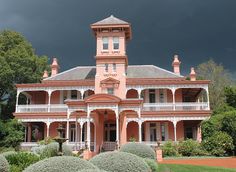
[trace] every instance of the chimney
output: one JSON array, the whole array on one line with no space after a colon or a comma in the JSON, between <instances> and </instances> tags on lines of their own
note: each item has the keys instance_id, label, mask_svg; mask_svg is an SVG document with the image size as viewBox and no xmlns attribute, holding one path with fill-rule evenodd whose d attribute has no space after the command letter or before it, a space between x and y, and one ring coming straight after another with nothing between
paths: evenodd
<instances>
[{"instance_id":1,"label":"chimney","mask_svg":"<svg viewBox=\"0 0 236 172\"><path fill-rule=\"evenodd\" d=\"M53 61L51 67L51 76L52 76L56 75L59 71L59 66L57 60L57 58L53 58Z\"/></svg>"},{"instance_id":2,"label":"chimney","mask_svg":"<svg viewBox=\"0 0 236 172\"><path fill-rule=\"evenodd\" d=\"M44 79L48 77L48 73L45 69L43 76L43 80Z\"/></svg>"},{"instance_id":3,"label":"chimney","mask_svg":"<svg viewBox=\"0 0 236 172\"><path fill-rule=\"evenodd\" d=\"M192 66L190 74L190 81L196 81L196 73L194 68Z\"/></svg>"},{"instance_id":4,"label":"chimney","mask_svg":"<svg viewBox=\"0 0 236 172\"><path fill-rule=\"evenodd\" d=\"M180 75L180 67L181 61L180 63L178 55L174 55L174 60L172 64L174 73Z\"/></svg>"}]
</instances>

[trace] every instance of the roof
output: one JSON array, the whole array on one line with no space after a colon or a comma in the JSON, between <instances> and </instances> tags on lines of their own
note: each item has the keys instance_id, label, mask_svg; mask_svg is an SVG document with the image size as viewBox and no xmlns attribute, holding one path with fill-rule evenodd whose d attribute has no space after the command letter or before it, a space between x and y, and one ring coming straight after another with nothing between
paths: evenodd
<instances>
[{"instance_id":1,"label":"roof","mask_svg":"<svg viewBox=\"0 0 236 172\"><path fill-rule=\"evenodd\" d=\"M113 16L112 14L111 16L97 22L92 24L93 25L110 25L123 24L121 25L125 24L129 24L129 23Z\"/></svg>"},{"instance_id":2,"label":"roof","mask_svg":"<svg viewBox=\"0 0 236 172\"><path fill-rule=\"evenodd\" d=\"M129 65L127 71L127 78L159 78L157 79L165 78L163 79L170 78L180 78L184 76L182 76L158 67L153 65ZM95 79L96 71L96 67L94 66L79 66L63 72L62 72L54 76L44 79L44 81L50 80L78 80Z\"/></svg>"}]
</instances>

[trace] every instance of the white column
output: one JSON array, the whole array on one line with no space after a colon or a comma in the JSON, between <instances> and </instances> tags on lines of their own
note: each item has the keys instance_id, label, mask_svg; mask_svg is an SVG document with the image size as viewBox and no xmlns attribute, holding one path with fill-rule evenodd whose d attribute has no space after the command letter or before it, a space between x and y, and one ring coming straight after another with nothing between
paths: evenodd
<instances>
[{"instance_id":1,"label":"white column","mask_svg":"<svg viewBox=\"0 0 236 172\"><path fill-rule=\"evenodd\" d=\"M140 89L138 89L138 98L141 99L141 94L142 90Z\"/></svg>"},{"instance_id":2,"label":"white column","mask_svg":"<svg viewBox=\"0 0 236 172\"><path fill-rule=\"evenodd\" d=\"M139 118L138 126L139 124L139 141L141 144L142 140L142 122Z\"/></svg>"},{"instance_id":3,"label":"white column","mask_svg":"<svg viewBox=\"0 0 236 172\"><path fill-rule=\"evenodd\" d=\"M81 98L83 101L84 94L84 90L80 90Z\"/></svg>"},{"instance_id":4,"label":"white column","mask_svg":"<svg viewBox=\"0 0 236 172\"><path fill-rule=\"evenodd\" d=\"M116 115L116 141L119 146L119 115Z\"/></svg>"},{"instance_id":5,"label":"white column","mask_svg":"<svg viewBox=\"0 0 236 172\"><path fill-rule=\"evenodd\" d=\"M173 110L176 110L176 107L175 102L176 104L175 99L175 95L176 89L174 88L172 89L173 101Z\"/></svg>"},{"instance_id":6,"label":"white column","mask_svg":"<svg viewBox=\"0 0 236 172\"><path fill-rule=\"evenodd\" d=\"M76 116L75 120L76 118L75 123L75 131L76 129L75 138L76 146L77 148L78 136L78 127L77 114Z\"/></svg>"},{"instance_id":7,"label":"white column","mask_svg":"<svg viewBox=\"0 0 236 172\"><path fill-rule=\"evenodd\" d=\"M206 90L207 94L207 100L208 106L208 110L210 110L210 104L209 91L208 86Z\"/></svg>"},{"instance_id":8,"label":"white column","mask_svg":"<svg viewBox=\"0 0 236 172\"><path fill-rule=\"evenodd\" d=\"M177 139L177 133L176 135L177 123L179 121L172 121L172 122L174 126L174 140L176 143Z\"/></svg>"},{"instance_id":9,"label":"white column","mask_svg":"<svg viewBox=\"0 0 236 172\"><path fill-rule=\"evenodd\" d=\"M88 111L87 114L87 142L88 150L90 150L90 138L91 140L90 135L90 111Z\"/></svg>"},{"instance_id":10,"label":"white column","mask_svg":"<svg viewBox=\"0 0 236 172\"><path fill-rule=\"evenodd\" d=\"M68 140L66 142L68 145L69 141L69 120L70 116L69 111L68 109L67 116L67 123L66 128L67 126L66 131L66 137Z\"/></svg>"},{"instance_id":11,"label":"white column","mask_svg":"<svg viewBox=\"0 0 236 172\"><path fill-rule=\"evenodd\" d=\"M51 93L53 92L49 91L48 92L48 112L50 112L51 100Z\"/></svg>"},{"instance_id":12,"label":"white column","mask_svg":"<svg viewBox=\"0 0 236 172\"><path fill-rule=\"evenodd\" d=\"M50 125L52 123L48 122L46 124L47 130L46 137L48 138L49 137Z\"/></svg>"},{"instance_id":13,"label":"white column","mask_svg":"<svg viewBox=\"0 0 236 172\"><path fill-rule=\"evenodd\" d=\"M20 92L18 91L17 90L16 101L16 106L15 111L18 112L18 106L19 96Z\"/></svg>"},{"instance_id":14,"label":"white column","mask_svg":"<svg viewBox=\"0 0 236 172\"><path fill-rule=\"evenodd\" d=\"M82 136L83 132L82 134L83 130L83 123L80 123L80 144L82 144Z\"/></svg>"}]
</instances>

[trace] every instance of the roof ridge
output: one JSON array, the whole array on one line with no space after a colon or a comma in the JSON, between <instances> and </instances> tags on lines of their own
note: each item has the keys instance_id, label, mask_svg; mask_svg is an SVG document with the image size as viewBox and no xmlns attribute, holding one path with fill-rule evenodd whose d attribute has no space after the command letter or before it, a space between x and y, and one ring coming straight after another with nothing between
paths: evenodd
<instances>
[{"instance_id":1,"label":"roof ridge","mask_svg":"<svg viewBox=\"0 0 236 172\"><path fill-rule=\"evenodd\" d=\"M46 80L53 79L55 77L59 76L68 72L75 70L79 68L93 68L97 66L77 66L72 68L59 73L53 76L51 76L47 78L46 78L42 80Z\"/></svg>"},{"instance_id":2,"label":"roof ridge","mask_svg":"<svg viewBox=\"0 0 236 172\"><path fill-rule=\"evenodd\" d=\"M175 73L160 67L154 65L150 65L161 70L169 73L179 77L185 77L183 75L177 74Z\"/></svg>"}]
</instances>

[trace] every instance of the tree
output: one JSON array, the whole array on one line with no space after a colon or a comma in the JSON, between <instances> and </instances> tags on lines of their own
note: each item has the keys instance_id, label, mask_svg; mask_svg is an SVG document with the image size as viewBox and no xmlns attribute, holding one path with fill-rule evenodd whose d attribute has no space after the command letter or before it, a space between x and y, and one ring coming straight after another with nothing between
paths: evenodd
<instances>
[{"instance_id":1,"label":"tree","mask_svg":"<svg viewBox=\"0 0 236 172\"><path fill-rule=\"evenodd\" d=\"M34 50L31 45L20 33L12 31L5 30L5 31L0 32L0 114L2 119L7 119L12 117L12 112L14 112L15 108L14 109L16 93L15 84L40 82L42 78L43 71L49 68L47 64L48 58L45 56L41 56L36 55Z\"/></svg>"},{"instance_id":2,"label":"tree","mask_svg":"<svg viewBox=\"0 0 236 172\"><path fill-rule=\"evenodd\" d=\"M236 87L234 86L230 87L226 87L225 90L226 103L230 106L234 107L235 109L236 107Z\"/></svg>"},{"instance_id":3,"label":"tree","mask_svg":"<svg viewBox=\"0 0 236 172\"><path fill-rule=\"evenodd\" d=\"M225 93L224 88L231 85L232 81L231 77L228 71L224 69L224 67L220 64L215 63L213 60L210 60L206 62L201 64L197 67L197 73L199 78L204 79L212 81L211 82L209 86L210 100L211 107L213 110L218 107L224 104L225 102Z\"/></svg>"}]
</instances>

